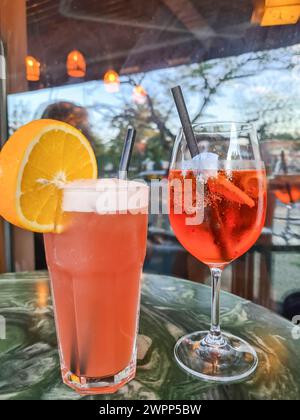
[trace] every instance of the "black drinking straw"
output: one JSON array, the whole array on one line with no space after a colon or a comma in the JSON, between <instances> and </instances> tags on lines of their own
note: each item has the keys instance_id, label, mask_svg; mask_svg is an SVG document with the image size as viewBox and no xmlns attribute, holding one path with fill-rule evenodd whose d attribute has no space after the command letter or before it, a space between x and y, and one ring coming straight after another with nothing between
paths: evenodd
<instances>
[{"instance_id":1,"label":"black drinking straw","mask_svg":"<svg viewBox=\"0 0 300 420\"><path fill-rule=\"evenodd\" d=\"M182 91L180 86L174 86L171 90L177 110L182 126L182 127L191 156L194 157L199 154L199 151L190 119L185 102Z\"/></svg>"},{"instance_id":2,"label":"black drinking straw","mask_svg":"<svg viewBox=\"0 0 300 420\"><path fill-rule=\"evenodd\" d=\"M135 139L136 135L136 130L132 127L128 127L125 139L122 153L119 166L119 178L122 179L126 179L127 177L127 172L129 168L132 153Z\"/></svg>"}]
</instances>

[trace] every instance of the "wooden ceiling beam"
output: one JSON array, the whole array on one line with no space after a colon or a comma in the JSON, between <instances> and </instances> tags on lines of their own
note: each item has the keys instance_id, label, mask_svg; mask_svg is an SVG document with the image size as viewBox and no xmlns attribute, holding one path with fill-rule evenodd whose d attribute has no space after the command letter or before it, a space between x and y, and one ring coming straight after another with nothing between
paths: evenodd
<instances>
[{"instance_id":1,"label":"wooden ceiling beam","mask_svg":"<svg viewBox=\"0 0 300 420\"><path fill-rule=\"evenodd\" d=\"M197 39L202 40L215 36L215 32L210 26L199 12L189 0L161 0L182 23Z\"/></svg>"}]
</instances>

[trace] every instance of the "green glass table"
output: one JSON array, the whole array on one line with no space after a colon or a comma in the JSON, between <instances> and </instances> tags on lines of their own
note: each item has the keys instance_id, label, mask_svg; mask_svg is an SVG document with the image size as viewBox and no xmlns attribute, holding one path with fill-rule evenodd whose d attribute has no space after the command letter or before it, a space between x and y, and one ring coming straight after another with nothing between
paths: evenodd
<instances>
[{"instance_id":1,"label":"green glass table","mask_svg":"<svg viewBox=\"0 0 300 420\"><path fill-rule=\"evenodd\" d=\"M143 275L142 303L138 347L138 366L136 378L113 395L81 397L61 383L55 331L47 273L41 272L6 274L0 276L0 312L3 332L3 320L6 320L6 339L0 339L0 399L168 399L178 400L187 399L201 400L222 399L300 399L300 342L292 324L266 309L227 293L222 293L221 310L221 321L224 329L247 340L254 345L259 356L259 366L253 377L248 381L231 385L216 385L200 381L189 376L178 367L174 360L173 349L176 340L186 332L207 329L209 325L210 305L210 289L206 286L175 278L156 275Z\"/></svg>"}]
</instances>

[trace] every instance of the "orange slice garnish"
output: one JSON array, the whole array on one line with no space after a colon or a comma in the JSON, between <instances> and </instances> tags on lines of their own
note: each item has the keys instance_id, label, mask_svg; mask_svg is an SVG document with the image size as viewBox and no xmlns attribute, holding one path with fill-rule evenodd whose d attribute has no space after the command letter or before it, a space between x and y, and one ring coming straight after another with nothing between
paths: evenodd
<instances>
[{"instance_id":1,"label":"orange slice garnish","mask_svg":"<svg viewBox=\"0 0 300 420\"><path fill-rule=\"evenodd\" d=\"M63 122L47 119L34 121L22 127L13 134L5 144L0 154L0 214L9 222L22 228L38 232L48 232L59 231L60 227L58 222L61 218L62 187L65 183L79 179L97 178L97 165L95 155L89 142L79 130Z\"/></svg>"},{"instance_id":2,"label":"orange slice garnish","mask_svg":"<svg viewBox=\"0 0 300 420\"><path fill-rule=\"evenodd\" d=\"M219 174L216 178L210 178L208 181L208 185L211 193L219 194L220 195L228 200L239 203L239 204L246 205L250 207L254 207L255 203L253 199L242 190L235 185L223 175Z\"/></svg>"},{"instance_id":3,"label":"orange slice garnish","mask_svg":"<svg viewBox=\"0 0 300 420\"><path fill-rule=\"evenodd\" d=\"M240 182L244 192L249 196L255 199L257 199L259 194L260 188L259 179L258 177L253 175L254 174L250 174L241 177Z\"/></svg>"}]
</instances>

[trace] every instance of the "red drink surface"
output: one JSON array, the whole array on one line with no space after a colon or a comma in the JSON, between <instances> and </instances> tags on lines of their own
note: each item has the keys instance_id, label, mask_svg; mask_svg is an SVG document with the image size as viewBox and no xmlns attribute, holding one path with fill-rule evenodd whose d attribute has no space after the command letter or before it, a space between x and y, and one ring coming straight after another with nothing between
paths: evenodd
<instances>
[{"instance_id":1,"label":"red drink surface","mask_svg":"<svg viewBox=\"0 0 300 420\"><path fill-rule=\"evenodd\" d=\"M146 248L147 214L109 214L101 215L90 212L66 212L68 222L65 231L60 234L44 234L48 267L50 272L56 317L56 323L63 368L79 376L100 377L115 375L129 365L133 353L137 329L140 289L140 277Z\"/></svg>"},{"instance_id":2,"label":"red drink surface","mask_svg":"<svg viewBox=\"0 0 300 420\"><path fill-rule=\"evenodd\" d=\"M245 253L256 241L260 234L265 221L266 205L266 186L264 170L241 170L219 171L213 176L208 172L202 174L204 180L204 219L199 225L187 225L186 219L193 215L184 211L180 214L176 214L175 203L181 200L181 196L172 185L173 180L179 180L184 191L184 181L188 179L192 181L192 196L195 203L196 187L198 182L196 172L192 171L171 170L169 176L170 210L170 221L176 237L187 250L198 259L207 265L221 267Z\"/></svg>"}]
</instances>

